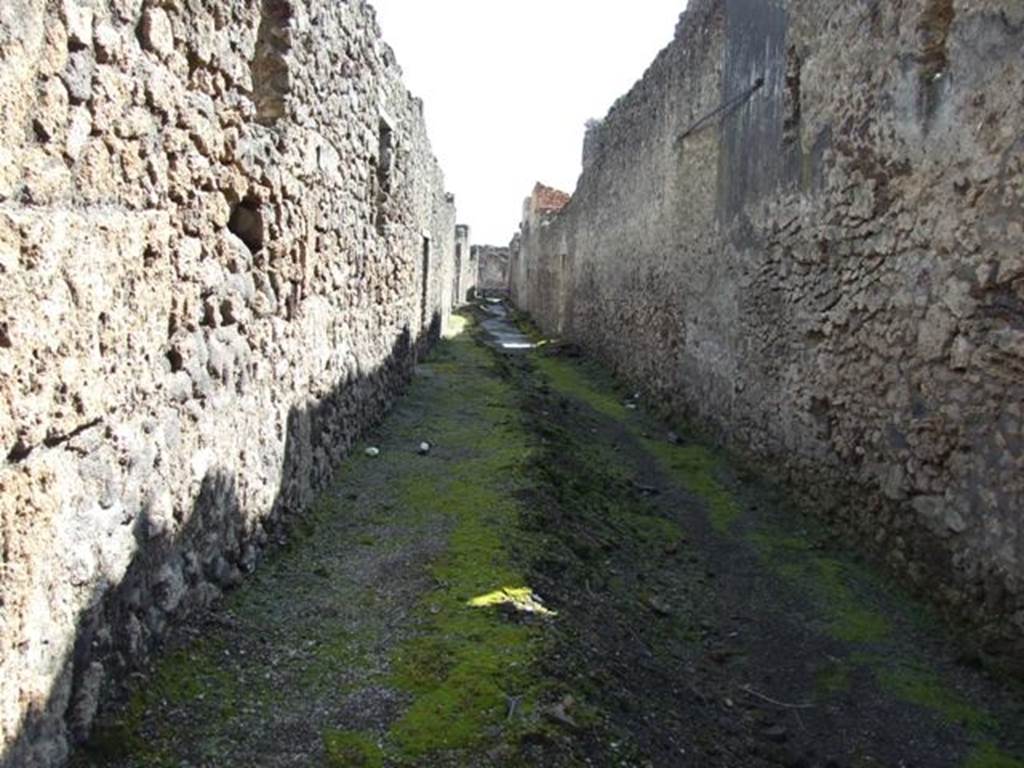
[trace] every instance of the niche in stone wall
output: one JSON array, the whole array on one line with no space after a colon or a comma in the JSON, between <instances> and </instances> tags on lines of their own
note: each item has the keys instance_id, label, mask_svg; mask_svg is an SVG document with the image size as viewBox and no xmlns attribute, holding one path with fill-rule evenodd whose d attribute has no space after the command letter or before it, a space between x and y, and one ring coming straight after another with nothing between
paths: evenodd
<instances>
[{"instance_id":1,"label":"niche in stone wall","mask_svg":"<svg viewBox=\"0 0 1024 768\"><path fill-rule=\"evenodd\" d=\"M228 229L245 244L253 254L257 253L263 248L265 236L264 223L259 201L248 197L233 207L228 224Z\"/></svg>"},{"instance_id":2,"label":"niche in stone wall","mask_svg":"<svg viewBox=\"0 0 1024 768\"><path fill-rule=\"evenodd\" d=\"M955 15L954 0L926 0L918 24L919 51L917 56L918 70L918 101L919 113L926 126L932 121L940 103L949 79L948 41Z\"/></svg>"},{"instance_id":3,"label":"niche in stone wall","mask_svg":"<svg viewBox=\"0 0 1024 768\"><path fill-rule=\"evenodd\" d=\"M291 77L288 64L291 42L290 21L292 17L292 7L289 0L261 0L261 14L254 57L251 63L251 73L253 84L253 98L256 109L256 118L260 124L273 126L279 118L285 115L287 97L291 89Z\"/></svg>"}]
</instances>

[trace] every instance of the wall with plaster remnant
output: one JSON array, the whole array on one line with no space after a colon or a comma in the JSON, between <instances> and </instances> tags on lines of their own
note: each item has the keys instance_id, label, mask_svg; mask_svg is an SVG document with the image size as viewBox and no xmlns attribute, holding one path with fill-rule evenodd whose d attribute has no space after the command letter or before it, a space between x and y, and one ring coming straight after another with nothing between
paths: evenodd
<instances>
[{"instance_id":1,"label":"wall with plaster remnant","mask_svg":"<svg viewBox=\"0 0 1024 768\"><path fill-rule=\"evenodd\" d=\"M512 273L514 298L547 329L579 342L666 409L708 428L733 447L761 459L798 490L809 509L839 523L971 629L981 649L1010 660L1024 658L1024 158L1024 5L993 0L925 0L837 2L814 0L692 0L671 43L602 122L591 125L584 144L583 173L570 204L553 217L526 214Z\"/></svg>"},{"instance_id":2,"label":"wall with plaster remnant","mask_svg":"<svg viewBox=\"0 0 1024 768\"><path fill-rule=\"evenodd\" d=\"M420 102L410 96L366 2L199 0L182 4L127 0L4 0L0 10L0 576L0 765L58 765L72 739L85 737L100 702L176 620L214 600L256 566L265 543L287 537L286 521L310 501L362 429L381 417L409 376L417 354L444 326L452 301L455 212L427 139Z\"/></svg>"}]
</instances>

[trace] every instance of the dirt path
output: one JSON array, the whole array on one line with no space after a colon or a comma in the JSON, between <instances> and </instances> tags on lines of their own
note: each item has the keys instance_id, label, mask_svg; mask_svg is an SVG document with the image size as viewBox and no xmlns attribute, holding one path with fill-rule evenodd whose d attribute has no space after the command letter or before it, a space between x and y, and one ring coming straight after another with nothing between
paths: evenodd
<instances>
[{"instance_id":1,"label":"dirt path","mask_svg":"<svg viewBox=\"0 0 1024 768\"><path fill-rule=\"evenodd\" d=\"M93 744L73 759L76 766L767 766L1024 768L1024 693L964 663L930 616L867 568L838 552L826 531L788 511L783 500L722 456L677 428L675 435L619 391L600 368L548 347L527 351L509 326L486 324L505 343L493 352L473 332L445 342L420 369L409 394L365 446L379 447L376 458L357 451L303 528L206 622L184 632L126 703L107 714Z\"/></svg>"}]
</instances>

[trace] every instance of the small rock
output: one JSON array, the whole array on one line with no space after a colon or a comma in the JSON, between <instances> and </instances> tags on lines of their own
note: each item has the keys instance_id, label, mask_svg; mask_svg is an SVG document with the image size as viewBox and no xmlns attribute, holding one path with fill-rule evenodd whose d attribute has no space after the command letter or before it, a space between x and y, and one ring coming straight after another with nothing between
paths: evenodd
<instances>
[{"instance_id":1,"label":"small rock","mask_svg":"<svg viewBox=\"0 0 1024 768\"><path fill-rule=\"evenodd\" d=\"M64 0L63 8L69 43L80 48L91 47L93 39L93 11L85 4L80 5L72 0Z\"/></svg>"},{"instance_id":2,"label":"small rock","mask_svg":"<svg viewBox=\"0 0 1024 768\"><path fill-rule=\"evenodd\" d=\"M788 738L788 732L786 728L780 725L773 725L762 730L762 735L767 739L776 743L784 743Z\"/></svg>"},{"instance_id":3,"label":"small rock","mask_svg":"<svg viewBox=\"0 0 1024 768\"><path fill-rule=\"evenodd\" d=\"M378 457L380 454L380 448L370 446L365 451L365 455L372 458Z\"/></svg>"},{"instance_id":4,"label":"small rock","mask_svg":"<svg viewBox=\"0 0 1024 768\"><path fill-rule=\"evenodd\" d=\"M96 25L93 36L97 61L101 63L112 63L117 59L122 47L122 41L116 29L109 22L101 22Z\"/></svg>"},{"instance_id":5,"label":"small rock","mask_svg":"<svg viewBox=\"0 0 1024 768\"><path fill-rule=\"evenodd\" d=\"M165 57L174 51L174 41L172 27L167 13L162 8L156 7L147 9L143 14L139 29L141 42L144 48L155 53L161 57Z\"/></svg>"},{"instance_id":6,"label":"small rock","mask_svg":"<svg viewBox=\"0 0 1024 768\"><path fill-rule=\"evenodd\" d=\"M186 595L188 588L180 568L174 567L170 564L166 564L155 574L153 591L155 596L155 604L166 613L173 613Z\"/></svg>"},{"instance_id":7,"label":"small rock","mask_svg":"<svg viewBox=\"0 0 1024 768\"><path fill-rule=\"evenodd\" d=\"M678 553L686 542L684 537L673 542L666 544L663 549L664 553L668 555L673 555Z\"/></svg>"},{"instance_id":8,"label":"small rock","mask_svg":"<svg viewBox=\"0 0 1024 768\"><path fill-rule=\"evenodd\" d=\"M734 657L741 655L738 651L732 649L722 648L719 648L709 651L708 656L715 664L723 665L729 662Z\"/></svg>"},{"instance_id":9,"label":"small rock","mask_svg":"<svg viewBox=\"0 0 1024 768\"><path fill-rule=\"evenodd\" d=\"M666 436L667 442L677 445L682 443L682 440L678 434L673 431L669 431Z\"/></svg>"},{"instance_id":10,"label":"small rock","mask_svg":"<svg viewBox=\"0 0 1024 768\"><path fill-rule=\"evenodd\" d=\"M637 491L642 494L652 496L660 494L660 490L656 487L644 484L637 481L632 481L632 484Z\"/></svg>"},{"instance_id":11,"label":"small rock","mask_svg":"<svg viewBox=\"0 0 1024 768\"><path fill-rule=\"evenodd\" d=\"M66 88L70 104L81 104L89 101L92 93L92 83L95 67L95 62L90 50L78 50L68 55L68 61L62 76L62 80Z\"/></svg>"},{"instance_id":12,"label":"small rock","mask_svg":"<svg viewBox=\"0 0 1024 768\"><path fill-rule=\"evenodd\" d=\"M256 568L258 557L258 552L255 546L251 542L244 547L240 561L241 568L244 572L249 573L253 572Z\"/></svg>"},{"instance_id":13,"label":"small rock","mask_svg":"<svg viewBox=\"0 0 1024 768\"><path fill-rule=\"evenodd\" d=\"M65 145L65 152L72 160L76 161L88 142L92 127L92 119L91 114L85 106L79 106L71 110Z\"/></svg>"},{"instance_id":14,"label":"small rock","mask_svg":"<svg viewBox=\"0 0 1024 768\"><path fill-rule=\"evenodd\" d=\"M670 616L672 612L671 607L657 596L652 596L647 599L647 604L657 615L664 616Z\"/></svg>"},{"instance_id":15,"label":"small rock","mask_svg":"<svg viewBox=\"0 0 1024 768\"><path fill-rule=\"evenodd\" d=\"M578 727L574 719L569 715L567 710L571 708L574 704L574 699L570 696L566 696L562 701L544 709L544 714L551 719L557 722L572 728Z\"/></svg>"},{"instance_id":16,"label":"small rock","mask_svg":"<svg viewBox=\"0 0 1024 768\"><path fill-rule=\"evenodd\" d=\"M217 602L221 598L223 594L221 590L211 583L207 582L201 582L195 589L194 599L197 606L203 609L209 608Z\"/></svg>"},{"instance_id":17,"label":"small rock","mask_svg":"<svg viewBox=\"0 0 1024 768\"><path fill-rule=\"evenodd\" d=\"M426 455L430 453L432 445L428 442L424 441L419 444L418 451L419 455Z\"/></svg>"},{"instance_id":18,"label":"small rock","mask_svg":"<svg viewBox=\"0 0 1024 768\"><path fill-rule=\"evenodd\" d=\"M51 140L63 129L68 119L68 106L69 100L66 88L58 78L49 78L42 87L39 96L39 108L38 113L33 122L33 126L38 138L44 142Z\"/></svg>"}]
</instances>

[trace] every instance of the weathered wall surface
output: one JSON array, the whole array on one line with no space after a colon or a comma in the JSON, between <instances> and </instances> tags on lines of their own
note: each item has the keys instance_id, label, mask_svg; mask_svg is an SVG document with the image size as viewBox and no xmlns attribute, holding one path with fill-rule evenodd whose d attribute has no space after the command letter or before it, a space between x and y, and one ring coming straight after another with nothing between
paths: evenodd
<instances>
[{"instance_id":1,"label":"weathered wall surface","mask_svg":"<svg viewBox=\"0 0 1024 768\"><path fill-rule=\"evenodd\" d=\"M479 281L478 286L482 292L507 292L509 288L510 249L506 246L502 247L486 245L472 247L478 264Z\"/></svg>"},{"instance_id":2,"label":"weathered wall surface","mask_svg":"<svg viewBox=\"0 0 1024 768\"><path fill-rule=\"evenodd\" d=\"M459 307L472 300L476 293L478 277L478 264L475 251L471 244L470 233L470 227L466 225L457 225L455 231L455 285L453 295L453 307Z\"/></svg>"},{"instance_id":3,"label":"weathered wall surface","mask_svg":"<svg viewBox=\"0 0 1024 768\"><path fill-rule=\"evenodd\" d=\"M455 214L426 137L420 104L407 93L367 3L312 0L148 2L137 0L6 0L0 4L0 608L0 764L21 767L60 763L70 737L84 736L108 685L145 655L172 620L209 602L255 566L261 544L280 535L280 521L309 502L361 428L380 417L410 373L418 348L437 333L451 304Z\"/></svg>"},{"instance_id":4,"label":"weathered wall surface","mask_svg":"<svg viewBox=\"0 0 1024 768\"><path fill-rule=\"evenodd\" d=\"M525 224L519 268L513 269L513 295L548 328L580 342L661 403L715 431L733 446L763 458L800 489L810 508L841 522L960 619L968 620L987 650L1020 659L1024 631L1024 258L1024 4L991 0L913 0L843 3L806 0L692 0L672 43L586 139L583 174L569 207L536 232Z\"/></svg>"},{"instance_id":5,"label":"weathered wall surface","mask_svg":"<svg viewBox=\"0 0 1024 768\"><path fill-rule=\"evenodd\" d=\"M531 312L541 327L559 335L564 332L568 315L569 277L569 253L568 230L559 224L559 214L570 200L569 195L538 182L523 204L523 216L520 229L511 247L511 298L516 305Z\"/></svg>"}]
</instances>

